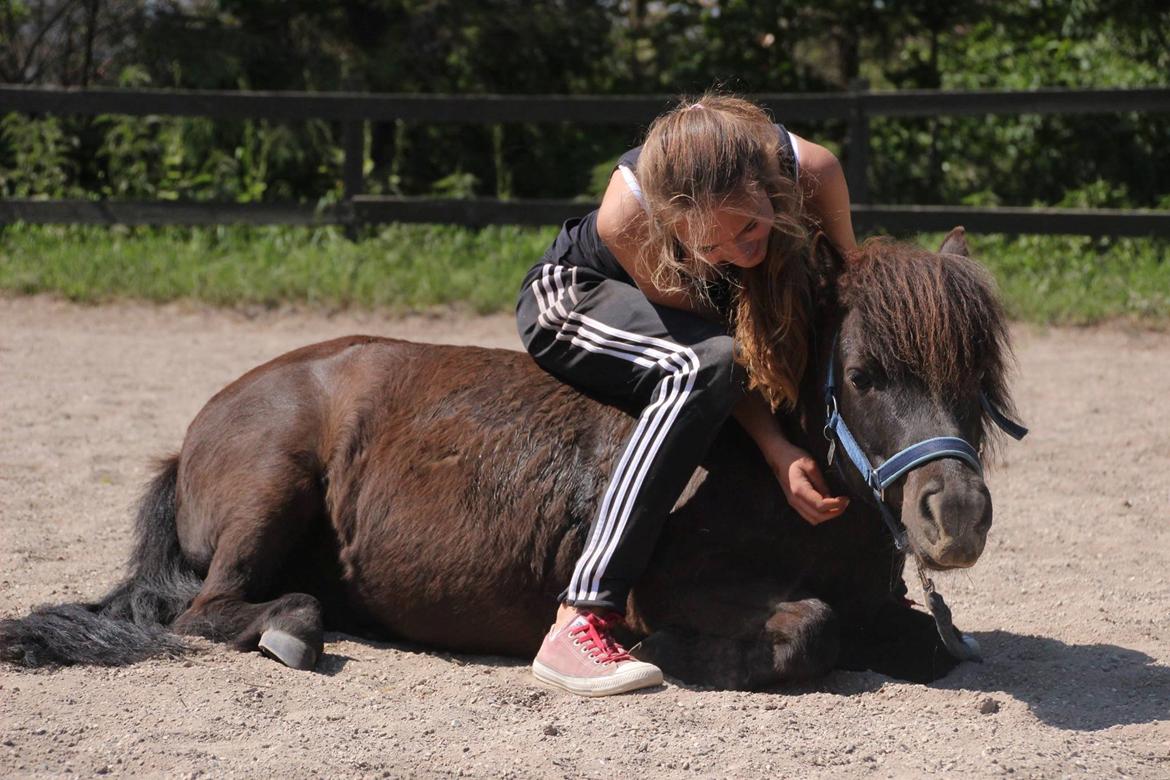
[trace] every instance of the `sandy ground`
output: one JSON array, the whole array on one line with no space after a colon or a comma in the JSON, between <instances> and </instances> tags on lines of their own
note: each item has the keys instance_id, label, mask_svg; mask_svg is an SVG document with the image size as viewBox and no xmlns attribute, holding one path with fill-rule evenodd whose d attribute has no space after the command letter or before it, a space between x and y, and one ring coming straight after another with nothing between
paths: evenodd
<instances>
[{"instance_id":1,"label":"sandy ground","mask_svg":"<svg viewBox=\"0 0 1170 780\"><path fill-rule=\"evenodd\" d=\"M308 776L661 777L1017 776L1170 777L1170 336L1109 328L1090 330L1017 330L1020 405L1034 435L1008 448L990 478L997 511L987 550L977 568L939 581L961 625L980 640L988 661L963 666L936 686L907 685L873 673L836 673L812 688L761 693L710 692L670 684L654 692L597 701L578 700L537 686L521 660L457 656L331 634L319 673L295 673L255 654L240 655L211 645L186 661L153 661L125 669L78 668L36 673L0 668L0 775ZM405 320L279 312L254 317L187 307L120 305L88 309L49 299L0 299L0 615L20 614L35 604L99 596L117 579L130 543L128 515L152 458L176 447L189 420L214 391L251 366L292 347L341 334L364 332L430 340L516 346L510 318Z\"/></svg>"}]
</instances>

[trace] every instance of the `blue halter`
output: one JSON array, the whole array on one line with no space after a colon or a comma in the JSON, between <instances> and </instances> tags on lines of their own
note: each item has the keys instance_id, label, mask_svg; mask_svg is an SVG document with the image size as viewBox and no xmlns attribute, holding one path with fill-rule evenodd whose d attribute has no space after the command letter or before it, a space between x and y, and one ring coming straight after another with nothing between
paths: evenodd
<instances>
[{"instance_id":1,"label":"blue halter","mask_svg":"<svg viewBox=\"0 0 1170 780\"><path fill-rule=\"evenodd\" d=\"M850 431L839 412L837 400L836 357L839 334L834 337L825 384L826 422L823 434L830 443L828 462L832 467L836 446L839 444L871 490L876 504L884 521L892 534L898 552L905 551L907 544L905 530L901 528L883 499L885 489L908 472L930 461L946 458L955 458L963 461L983 477L983 468L978 452L965 439L949 436L930 438L906 447L875 468ZM990 418L1010 436L1018 440L1027 434L1027 429L1009 420L981 392L980 401Z\"/></svg>"}]
</instances>

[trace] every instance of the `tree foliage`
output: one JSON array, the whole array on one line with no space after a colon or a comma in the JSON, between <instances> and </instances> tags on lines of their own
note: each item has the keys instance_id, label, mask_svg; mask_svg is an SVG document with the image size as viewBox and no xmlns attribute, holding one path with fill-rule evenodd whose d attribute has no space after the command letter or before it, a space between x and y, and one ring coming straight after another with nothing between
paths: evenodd
<instances>
[{"instance_id":1,"label":"tree foliage","mask_svg":"<svg viewBox=\"0 0 1170 780\"><path fill-rule=\"evenodd\" d=\"M0 79L11 83L239 89L453 93L693 93L716 87L743 93L842 90L861 77L875 89L1165 86L1170 76L1170 5L1152 0L480 0L0 0ZM7 196L90 194L107 197L319 200L340 192L339 128L328 123L215 122L189 118L28 117L9 114L0 126L0 194ZM1074 203L1154 205L1170 200L1170 123L1164 114L995 117L874 120L870 185L875 202ZM641 128L584 128L558 125L430 126L401 122L374 124L368 139L368 183L375 192L551 197L594 193L613 159L636 140ZM779 116L792 129L840 149L843 125Z\"/></svg>"}]
</instances>

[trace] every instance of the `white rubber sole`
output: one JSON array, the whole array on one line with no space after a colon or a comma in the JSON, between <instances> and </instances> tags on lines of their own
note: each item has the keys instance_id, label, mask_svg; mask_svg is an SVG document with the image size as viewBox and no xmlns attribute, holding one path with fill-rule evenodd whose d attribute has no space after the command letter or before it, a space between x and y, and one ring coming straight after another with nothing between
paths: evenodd
<instances>
[{"instance_id":1,"label":"white rubber sole","mask_svg":"<svg viewBox=\"0 0 1170 780\"><path fill-rule=\"evenodd\" d=\"M625 665L620 673L593 678L583 678L563 675L537 661L532 664L533 675L541 682L577 695L587 697L597 697L618 694L663 684L663 676L661 670L651 664L640 662L633 662Z\"/></svg>"}]
</instances>

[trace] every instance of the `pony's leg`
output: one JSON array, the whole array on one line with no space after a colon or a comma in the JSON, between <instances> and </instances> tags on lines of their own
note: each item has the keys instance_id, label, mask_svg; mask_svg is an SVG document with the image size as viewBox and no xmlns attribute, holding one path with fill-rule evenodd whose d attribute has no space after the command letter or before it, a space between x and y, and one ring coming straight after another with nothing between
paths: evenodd
<instances>
[{"instance_id":1,"label":"pony's leg","mask_svg":"<svg viewBox=\"0 0 1170 780\"><path fill-rule=\"evenodd\" d=\"M191 634L229 643L239 651L259 650L292 668L312 669L323 647L323 619L321 606L317 599L308 594L292 593L267 602L251 603L231 594L217 594L205 600L198 598L176 621L172 628L179 633Z\"/></svg>"},{"instance_id":2,"label":"pony's leg","mask_svg":"<svg viewBox=\"0 0 1170 780\"><path fill-rule=\"evenodd\" d=\"M203 589L190 606L171 626L178 633L191 634L229 643L239 651L259 650L290 667L298 669L312 669L323 648L323 614L320 602L313 596L301 593L289 593L269 601L254 603L245 600L240 589L223 586L221 577L214 580L209 576Z\"/></svg>"},{"instance_id":3,"label":"pony's leg","mask_svg":"<svg viewBox=\"0 0 1170 780\"><path fill-rule=\"evenodd\" d=\"M288 578L287 568L294 559L298 544L303 544L312 523L325 522L320 494L310 481L291 478L283 481L271 480L253 492L243 489L238 494L254 497L235 506L229 519L223 523L202 589L185 612L178 617L172 627L176 632L198 635L229 643L241 651L260 650L295 669L312 669L323 647L323 612L320 600L306 593L280 593L280 583ZM286 485L283 496L274 499L273 483Z\"/></svg>"},{"instance_id":4,"label":"pony's leg","mask_svg":"<svg viewBox=\"0 0 1170 780\"><path fill-rule=\"evenodd\" d=\"M849 670L871 670L910 682L928 683L940 679L961 663L951 655L944 645L932 616L912 608L892 598L862 623L847 625L842 631L842 650L838 666Z\"/></svg>"},{"instance_id":5,"label":"pony's leg","mask_svg":"<svg viewBox=\"0 0 1170 780\"><path fill-rule=\"evenodd\" d=\"M660 666L664 672L685 682L732 689L754 689L774 684L796 682L819 677L832 669L837 659L839 634L836 616L828 605L816 598L778 603L741 626L737 635L716 635L693 629L667 628L655 631L638 646L637 655Z\"/></svg>"}]
</instances>

